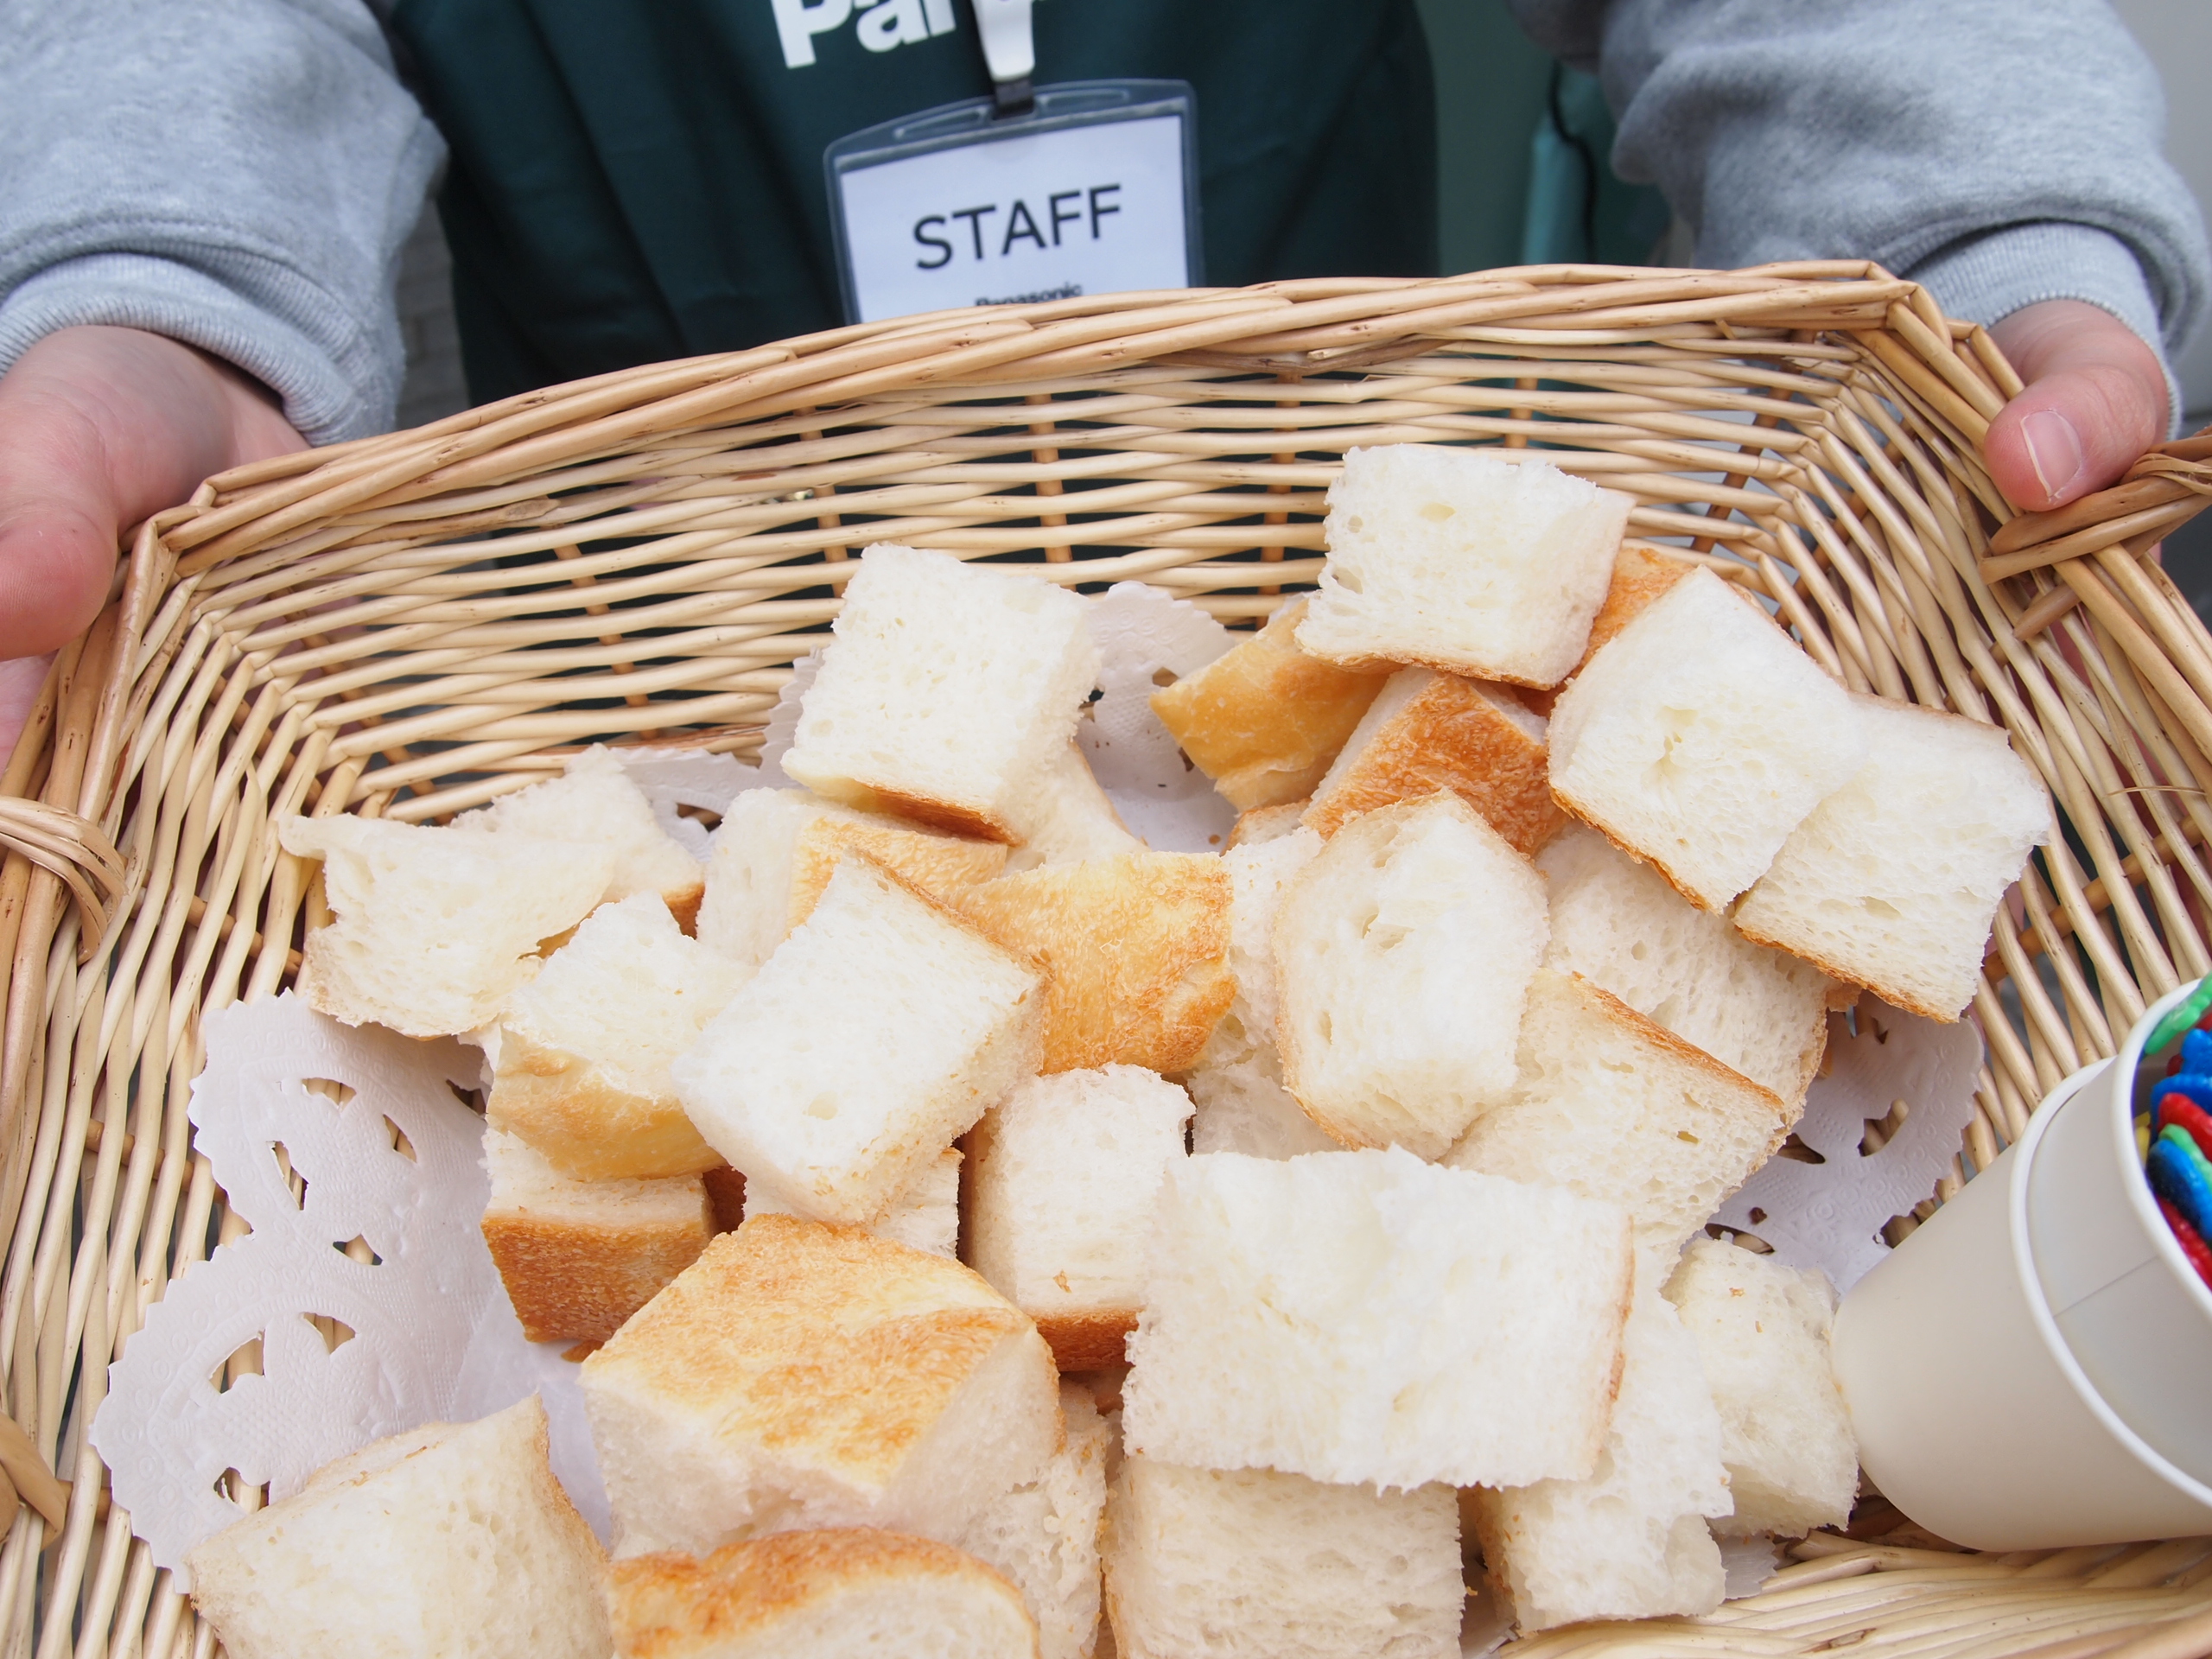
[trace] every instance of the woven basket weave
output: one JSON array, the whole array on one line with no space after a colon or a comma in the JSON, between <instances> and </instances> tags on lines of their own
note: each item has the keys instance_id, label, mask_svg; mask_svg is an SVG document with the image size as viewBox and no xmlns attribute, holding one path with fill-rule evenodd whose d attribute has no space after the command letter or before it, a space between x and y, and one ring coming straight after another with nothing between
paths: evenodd
<instances>
[{"instance_id":1,"label":"woven basket weave","mask_svg":"<svg viewBox=\"0 0 2212 1659\"><path fill-rule=\"evenodd\" d=\"M1693 556L1776 601L1817 662L1847 685L1998 722L2044 778L2075 835L2038 860L1999 929L1974 1008L1988 1040L1975 1115L1940 1199L2011 1141L2048 1088L2113 1046L2151 998L2212 967L2202 918L2212 891L2212 641L2144 550L2212 493L2212 445L2171 445L2107 496L2038 519L2013 519L1978 460L1986 425L2018 383L1984 333L1943 319L1924 291L1861 264L1704 274L1553 266L1430 283L1333 280L943 314L610 376L469 411L429 428L238 469L143 528L118 600L60 662L0 790L0 960L9 974L0 1080L0 1461L25 1499L0 1550L0 1655L207 1654L213 1643L107 1497L85 1435L112 1357L171 1278L238 1229L192 1146L185 1109L205 1011L285 986L312 901L305 871L276 848L271 817L297 811L436 819L550 773L578 743L641 738L748 753L793 659L819 638L860 546L888 539L1016 563L1069 584L1142 579L1233 622L1262 617L1319 575L1322 494L1347 446L1413 440L1540 446L1550 461L1637 498L1630 535ZM1709 1617L1556 1631L1514 1652L2191 1655L2212 1647L2212 1541L1993 1557L1955 1552L1872 1503L1847 1536L1815 1534L1765 1591Z\"/></svg>"}]
</instances>

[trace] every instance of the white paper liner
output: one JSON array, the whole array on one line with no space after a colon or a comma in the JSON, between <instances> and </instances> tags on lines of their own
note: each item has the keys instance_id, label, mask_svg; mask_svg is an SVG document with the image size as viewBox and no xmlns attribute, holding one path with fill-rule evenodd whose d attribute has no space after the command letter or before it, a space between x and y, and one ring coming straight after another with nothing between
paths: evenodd
<instances>
[{"instance_id":1,"label":"white paper liner","mask_svg":"<svg viewBox=\"0 0 2212 1659\"><path fill-rule=\"evenodd\" d=\"M209 1061L192 1091L195 1144L251 1234L218 1249L169 1287L110 1370L110 1389L90 1435L156 1564L182 1572L185 1553L244 1513L217 1486L227 1469L284 1498L324 1463L382 1437L433 1421L473 1421L539 1390L553 1425L555 1467L587 1516L602 1522L606 1510L571 1366L556 1357L563 1345L525 1342L478 1228L489 1185L480 1161L482 1121L454 1092L478 1085L481 1057L456 1042L419 1043L374 1027L346 1028L289 995L212 1014L205 1023ZM261 1372L219 1390L225 1362L254 1337L262 1338ZM330 1351L311 1315L337 1319L355 1333ZM280 1144L307 1187L296 1205L273 1151ZM307 1078L332 1080L353 1091L343 1105L305 1086ZM349 1260L343 1246L358 1236L381 1259L372 1266ZM393 1125L403 1133L413 1155L394 1149Z\"/></svg>"},{"instance_id":2,"label":"white paper liner","mask_svg":"<svg viewBox=\"0 0 2212 1659\"><path fill-rule=\"evenodd\" d=\"M761 770L731 755L679 748L627 747L613 751L631 781L638 785L652 805L659 826L696 858L705 859L709 850L709 830L677 810L684 806L722 813L738 792L761 785Z\"/></svg>"},{"instance_id":3,"label":"white paper liner","mask_svg":"<svg viewBox=\"0 0 2212 1659\"><path fill-rule=\"evenodd\" d=\"M1878 1231L1886 1222L1930 1197L1957 1150L1970 1117L1983 1045L1971 1021L1946 1025L1894 1009L1870 996L1861 999L1855 1035L1840 1015L1831 1015L1827 1074L1813 1083L1796 1134L1826 1161L1814 1165L1777 1156L1753 1174L1713 1218L1726 1228L1750 1232L1771 1248L1777 1261L1794 1268L1822 1269L1840 1292L1847 1291L1889 1252ZM1870 1156L1859 1151L1867 1123L1886 1118L1898 1100L1910 1109L1897 1133Z\"/></svg>"}]
</instances>

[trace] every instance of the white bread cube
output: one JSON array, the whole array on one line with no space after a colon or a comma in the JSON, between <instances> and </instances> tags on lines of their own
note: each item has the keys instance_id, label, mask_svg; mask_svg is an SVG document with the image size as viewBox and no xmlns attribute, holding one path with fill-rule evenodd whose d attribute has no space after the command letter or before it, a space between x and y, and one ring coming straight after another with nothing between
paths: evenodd
<instances>
[{"instance_id":1,"label":"white bread cube","mask_svg":"<svg viewBox=\"0 0 2212 1659\"><path fill-rule=\"evenodd\" d=\"M1476 1492L1471 1507L1491 1580L1510 1602L1524 1635L1580 1620L1709 1614L1723 1599L1725 1573L1705 1517L1730 1512L1729 1479L1721 1461L1722 1428L1694 1344L1672 1307L1648 1281L1640 1284L1627 1325L1618 1395L1600 1465L1591 1478Z\"/></svg>"},{"instance_id":2,"label":"white bread cube","mask_svg":"<svg viewBox=\"0 0 2212 1659\"><path fill-rule=\"evenodd\" d=\"M1277 1159L1335 1148L1338 1143L1319 1128L1283 1088L1275 1035L1278 1007L1273 935L1281 902L1296 875L1321 849L1321 838L1293 819L1285 836L1234 846L1221 859L1232 883L1230 963L1236 982L1236 995L1186 1082L1194 1106L1192 1147L1198 1152L1230 1151Z\"/></svg>"},{"instance_id":3,"label":"white bread cube","mask_svg":"<svg viewBox=\"0 0 2212 1659\"><path fill-rule=\"evenodd\" d=\"M698 1555L728 1542L780 1530L872 1525L954 1542L1000 1494L1038 1478L1062 1437L1056 1377L1049 1351L1028 1319L966 1267L861 1232L780 1216L761 1216L714 1240L698 1260L582 1364L582 1387L615 1521L619 1556L677 1548Z\"/></svg>"},{"instance_id":4,"label":"white bread cube","mask_svg":"<svg viewBox=\"0 0 2212 1659\"><path fill-rule=\"evenodd\" d=\"M1421 668L1408 668L1393 676L1314 792L1303 821L1325 838L1362 812L1449 790L1471 806L1519 853L1532 856L1566 822L1550 794L1544 719L1504 688Z\"/></svg>"},{"instance_id":5,"label":"white bread cube","mask_svg":"<svg viewBox=\"0 0 2212 1659\"><path fill-rule=\"evenodd\" d=\"M1052 1072L1122 1064L1179 1075L1196 1060L1235 995L1228 961L1232 883L1217 855L1138 852L1074 863L1043 866L970 888L957 900L963 913L1007 950L1034 963L1046 978L1043 1071Z\"/></svg>"},{"instance_id":6,"label":"white bread cube","mask_svg":"<svg viewBox=\"0 0 2212 1659\"><path fill-rule=\"evenodd\" d=\"M959 1198L963 1154L957 1147L948 1147L925 1166L913 1183L899 1192L884 1211L866 1224L866 1230L874 1236L950 1259L957 1259L960 1218ZM765 1189L757 1189L746 1193L743 1216L796 1213Z\"/></svg>"},{"instance_id":7,"label":"white bread cube","mask_svg":"<svg viewBox=\"0 0 2212 1659\"><path fill-rule=\"evenodd\" d=\"M1859 1473L1855 1438L1834 1374L1830 1341L1835 1297L1824 1274L1790 1268L1723 1240L1694 1240L1665 1289L1697 1348L1719 1414L1723 1459L1731 1478L1735 1513L1715 1528L1725 1535L1795 1535L1847 1522L1857 1492Z\"/></svg>"},{"instance_id":8,"label":"white bread cube","mask_svg":"<svg viewBox=\"0 0 2212 1659\"><path fill-rule=\"evenodd\" d=\"M480 1230L528 1339L602 1342L697 1257L714 1232L712 1211L701 1175L579 1181L563 1177L527 1141L494 1128L486 1128L484 1142L492 1188Z\"/></svg>"},{"instance_id":9,"label":"white bread cube","mask_svg":"<svg viewBox=\"0 0 2212 1659\"><path fill-rule=\"evenodd\" d=\"M607 846L512 833L494 838L454 830L341 816L279 820L279 842L289 854L322 861L321 878L334 920L308 932L296 982L298 993L316 1010L350 1025L376 1022L410 1037L428 1038L475 1031L493 1020L511 992L537 969L539 944L570 930L598 904L616 865L616 854Z\"/></svg>"},{"instance_id":10,"label":"white bread cube","mask_svg":"<svg viewBox=\"0 0 2212 1659\"><path fill-rule=\"evenodd\" d=\"M198 1611L215 1627L231 1659L406 1659L435 1653L443 1659L605 1659L611 1644L601 1589L606 1561L598 1542L550 1470L545 1412L535 1395L473 1424L430 1424L378 1442L323 1467L296 1493L235 1522L188 1553L189 1583Z\"/></svg>"},{"instance_id":11,"label":"white bread cube","mask_svg":"<svg viewBox=\"0 0 2212 1659\"><path fill-rule=\"evenodd\" d=\"M1039 1067L1044 1003L1038 975L858 850L841 860L816 909L671 1069L679 1095L702 1137L748 1180L801 1215L858 1224L871 1222L994 1102ZM855 1011L865 1011L865 1039L854 1030Z\"/></svg>"},{"instance_id":12,"label":"white bread cube","mask_svg":"<svg viewBox=\"0 0 2212 1659\"><path fill-rule=\"evenodd\" d=\"M1005 858L1005 873L1013 874L1042 865L1071 863L1145 850L1146 843L1128 829L1092 772L1079 744L1070 742L1017 803L1014 823L1021 844Z\"/></svg>"},{"instance_id":13,"label":"white bread cube","mask_svg":"<svg viewBox=\"0 0 2212 1659\"><path fill-rule=\"evenodd\" d=\"M1789 950L1899 1007L1937 1020L1955 1021L1971 1001L1997 908L2034 847L2047 842L2052 823L2049 800L2036 772L2011 748L2004 731L1958 715L1867 696L1852 700L1866 742L1865 766L1800 823L1737 911L1736 924L1750 939Z\"/></svg>"},{"instance_id":14,"label":"white bread cube","mask_svg":"<svg viewBox=\"0 0 2212 1659\"><path fill-rule=\"evenodd\" d=\"M1273 1467L1330 1481L1401 1486L1527 1484L1543 1478L1586 1478L1596 1464L1610 1414L1631 1281L1628 1222L1618 1208L1568 1193L1437 1167L1397 1150L1324 1154L1276 1161L1221 1154L1188 1158L1168 1173L1152 1226L1145 1311L1129 1342L1122 1430L1128 1449L1169 1462L1217 1468Z\"/></svg>"},{"instance_id":15,"label":"white bread cube","mask_svg":"<svg viewBox=\"0 0 2212 1659\"><path fill-rule=\"evenodd\" d=\"M1542 956L1548 933L1543 883L1535 868L1457 796L1443 792L1422 801L1380 809L1351 821L1299 874L1281 902L1274 936L1279 998L1278 1033L1284 1085L1319 1126L1347 1146L1402 1145L1427 1159L1443 1155L1486 1103L1510 1090L1516 1077L1515 1040L1530 978Z\"/></svg>"},{"instance_id":16,"label":"white bread cube","mask_svg":"<svg viewBox=\"0 0 2212 1659\"><path fill-rule=\"evenodd\" d=\"M751 976L752 969L686 937L657 893L643 893L595 910L535 976L514 990L501 1014L497 1039L486 1050L494 1071L486 1121L529 1141L561 1175L580 1181L660 1178L701 1173L723 1161L701 1138L678 1100L669 1068Z\"/></svg>"},{"instance_id":17,"label":"white bread cube","mask_svg":"<svg viewBox=\"0 0 2212 1659\"><path fill-rule=\"evenodd\" d=\"M1510 462L1480 450L1417 445L1349 449L1342 474L1331 487L1325 534L1329 551L1319 588L1295 636L1303 649L1334 662L1357 666L1392 660L1476 677L1543 687L1559 683L1582 657L1592 621L1603 601L1633 499L1569 476L1541 461Z\"/></svg>"},{"instance_id":18,"label":"white bread cube","mask_svg":"<svg viewBox=\"0 0 2212 1659\"><path fill-rule=\"evenodd\" d=\"M1652 1020L1770 1090L1793 1109L1801 1104L1826 1048L1827 977L1791 955L1751 944L1721 915L1700 910L1685 900L1656 870L1622 852L1595 830L1574 824L1543 849L1535 862L1548 880L1551 931L1544 965L1559 972L1580 975Z\"/></svg>"},{"instance_id":19,"label":"white bread cube","mask_svg":"<svg viewBox=\"0 0 2212 1659\"><path fill-rule=\"evenodd\" d=\"M962 1659L1038 1659L1036 1631L1016 1590L999 1573L956 1548L923 1538L871 1529L798 1531L723 1547L702 1559L671 1552L618 1561L608 1573L608 1600L617 1652L624 1659L880 1659L884 1655L960 1656Z\"/></svg>"},{"instance_id":20,"label":"white bread cube","mask_svg":"<svg viewBox=\"0 0 2212 1659\"><path fill-rule=\"evenodd\" d=\"M1346 669L1300 648L1294 636L1309 601L1301 598L1277 610L1263 627L1197 672L1152 694L1150 706L1192 764L1211 779L1220 794L1242 811L1302 799L1311 793L1382 687L1388 670Z\"/></svg>"},{"instance_id":21,"label":"white bread cube","mask_svg":"<svg viewBox=\"0 0 2212 1659\"><path fill-rule=\"evenodd\" d=\"M1119 1065L1044 1076L1022 1084L982 1116L968 1141L974 1162L968 1212L967 1261L1037 1324L1062 1371L1083 1371L1122 1363L1123 1343L1142 1302L1146 1236L1154 1198L1166 1171L1185 1157L1185 1128L1193 1109L1184 1091L1142 1068Z\"/></svg>"},{"instance_id":22,"label":"white bread cube","mask_svg":"<svg viewBox=\"0 0 2212 1659\"><path fill-rule=\"evenodd\" d=\"M1096 1649L1101 1612L1100 1543L1112 1429L1084 1386L1063 1382L1059 1397L1066 1428L1065 1442L1038 1479L1004 1494L988 1507L960 1540L961 1548L1001 1573L1019 1589L1038 1627L1040 1659L1089 1659Z\"/></svg>"},{"instance_id":23,"label":"white bread cube","mask_svg":"<svg viewBox=\"0 0 2212 1659\"><path fill-rule=\"evenodd\" d=\"M866 813L820 798L804 790L761 788L742 791L733 799L711 839L696 931L701 942L738 961L758 967L812 911L839 860L849 848L863 851L941 904L968 887L1000 874L1007 856L1003 845L937 833L878 814Z\"/></svg>"},{"instance_id":24,"label":"white bread cube","mask_svg":"<svg viewBox=\"0 0 2212 1659\"><path fill-rule=\"evenodd\" d=\"M657 893L688 929L701 901L704 877L702 863L660 827L651 804L613 753L602 745L594 745L569 758L562 776L526 787L454 818L454 828L474 832L517 833L550 839L582 841L606 845L616 854L616 866L601 898L609 903L642 893Z\"/></svg>"},{"instance_id":25,"label":"white bread cube","mask_svg":"<svg viewBox=\"0 0 2212 1659\"><path fill-rule=\"evenodd\" d=\"M1358 1484L1326 1484L1294 1474L1261 1469L1217 1471L1132 1456L1122 1460L1109 1500L1107 1595L1119 1659L1456 1659L1464 1596L1456 1495L1442 1484L1389 1492Z\"/></svg>"},{"instance_id":26,"label":"white bread cube","mask_svg":"<svg viewBox=\"0 0 2212 1659\"><path fill-rule=\"evenodd\" d=\"M1865 763L1866 746L1849 696L1758 608L1701 569L1681 578L1594 656L1556 700L1549 726L1551 784L1560 804L1626 849L1654 862L1692 902L1709 911L1723 908L1761 876L1796 827Z\"/></svg>"},{"instance_id":27,"label":"white bread cube","mask_svg":"<svg viewBox=\"0 0 2212 1659\"><path fill-rule=\"evenodd\" d=\"M1081 597L1026 574L962 563L948 555L881 543L868 548L849 582L817 678L807 692L784 767L789 777L821 795L962 835L1015 842L1026 794L1061 756L1099 669Z\"/></svg>"},{"instance_id":28,"label":"white bread cube","mask_svg":"<svg viewBox=\"0 0 2212 1659\"><path fill-rule=\"evenodd\" d=\"M1775 1096L1666 1031L1586 981L1545 969L1535 975L1520 1035L1520 1077L1508 1097L1484 1111L1446 1160L1455 1167L1556 1186L1621 1206L1634 1221L1637 1247L1669 1259L1744 1180L1780 1147L1796 1116Z\"/></svg>"}]
</instances>

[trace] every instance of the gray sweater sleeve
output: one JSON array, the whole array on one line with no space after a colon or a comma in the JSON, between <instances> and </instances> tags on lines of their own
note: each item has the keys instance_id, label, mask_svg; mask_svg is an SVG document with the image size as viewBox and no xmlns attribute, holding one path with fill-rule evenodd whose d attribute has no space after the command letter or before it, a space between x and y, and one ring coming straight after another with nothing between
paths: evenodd
<instances>
[{"instance_id":1,"label":"gray sweater sleeve","mask_svg":"<svg viewBox=\"0 0 2212 1659\"><path fill-rule=\"evenodd\" d=\"M1599 75L1619 123L1612 163L1622 178L1657 184L1694 232L1700 264L1726 267L1783 259L1866 257L1927 283L1951 314L1990 322L2037 300L2075 297L2108 309L2166 354L2179 350L2204 310L2212 265L2196 202L2159 151L2164 106L2157 73L2104 0L1510 0L1522 23L1546 48Z\"/></svg>"},{"instance_id":2,"label":"gray sweater sleeve","mask_svg":"<svg viewBox=\"0 0 2212 1659\"><path fill-rule=\"evenodd\" d=\"M390 426L404 363L391 290L397 252L444 154L441 139L396 78L382 34L360 0L10 0L0 74L0 372L40 337L67 326L109 323L150 329L186 340L240 365L281 394L290 422L315 443L366 435Z\"/></svg>"}]
</instances>

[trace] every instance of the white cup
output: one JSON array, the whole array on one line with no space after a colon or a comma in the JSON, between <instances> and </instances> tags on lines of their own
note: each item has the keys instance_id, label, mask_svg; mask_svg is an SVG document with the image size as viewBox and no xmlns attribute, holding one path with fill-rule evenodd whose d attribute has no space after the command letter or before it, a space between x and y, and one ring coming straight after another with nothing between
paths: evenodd
<instances>
[{"instance_id":1,"label":"white cup","mask_svg":"<svg viewBox=\"0 0 2212 1659\"><path fill-rule=\"evenodd\" d=\"M2126 1074L2102 1065L2069 1077L2037 1112L2025 1135L1865 1277L1842 1301L1834 1330L1836 1368L1868 1476L1906 1516L1938 1535L1975 1548L2009 1551L2212 1534L2212 1489L2159 1452L2108 1403L2075 1356L2045 1295L2029 1217L2031 1195L2048 1136L2076 1098L2094 1097L2082 1121L2101 1126L2102 1079ZM2073 1249L2063 1217L2050 1230L2050 1253ZM2054 1183L2087 1204L2092 1185L2086 1178ZM2141 1026L2121 1059L2139 1051ZM2128 1283L2126 1269L2101 1287Z\"/></svg>"},{"instance_id":2,"label":"white cup","mask_svg":"<svg viewBox=\"0 0 2212 1659\"><path fill-rule=\"evenodd\" d=\"M2195 988L2190 984L2164 999L2135 1027L2115 1060L2045 1115L2050 1118L2029 1173L2026 1206L2031 1249L2046 1302L2069 1351L2104 1402L2155 1451L2198 1481L2212 1484L2212 1294L2185 1257L2149 1190L2134 1136L2133 1085L2144 1039L2157 1018Z\"/></svg>"}]
</instances>

